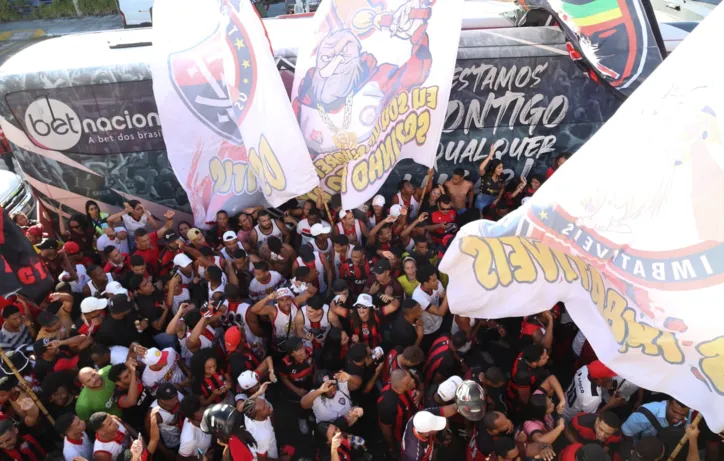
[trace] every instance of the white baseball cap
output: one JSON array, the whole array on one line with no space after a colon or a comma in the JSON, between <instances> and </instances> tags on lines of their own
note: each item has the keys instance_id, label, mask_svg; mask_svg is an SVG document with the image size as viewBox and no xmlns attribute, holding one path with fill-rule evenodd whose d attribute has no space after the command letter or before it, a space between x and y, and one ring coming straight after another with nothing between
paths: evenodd
<instances>
[{"instance_id":1,"label":"white baseball cap","mask_svg":"<svg viewBox=\"0 0 724 461\"><path fill-rule=\"evenodd\" d=\"M115 281L108 283L106 289L102 294L113 294L111 295L123 294L127 295L128 294L128 290L123 287L119 282Z\"/></svg>"},{"instance_id":2,"label":"white baseball cap","mask_svg":"<svg viewBox=\"0 0 724 461\"><path fill-rule=\"evenodd\" d=\"M81 303L81 312L85 314L104 309L108 306L108 299L102 299L93 297L89 297L84 299Z\"/></svg>"},{"instance_id":3,"label":"white baseball cap","mask_svg":"<svg viewBox=\"0 0 724 461\"><path fill-rule=\"evenodd\" d=\"M127 229L124 227L115 227L114 230L117 233L123 232L127 232Z\"/></svg>"},{"instance_id":4,"label":"white baseball cap","mask_svg":"<svg viewBox=\"0 0 724 461\"><path fill-rule=\"evenodd\" d=\"M318 236L323 234L327 234L331 232L331 228L321 223L317 223L312 226L310 231L311 231L312 236Z\"/></svg>"},{"instance_id":5,"label":"white baseball cap","mask_svg":"<svg viewBox=\"0 0 724 461\"><path fill-rule=\"evenodd\" d=\"M142 360L147 366L154 366L158 364L163 360L167 360L169 353L167 350L162 351L156 348L148 348Z\"/></svg>"},{"instance_id":6,"label":"white baseball cap","mask_svg":"<svg viewBox=\"0 0 724 461\"><path fill-rule=\"evenodd\" d=\"M356 301L354 305L361 305L366 306L371 308L374 307L373 299L371 295L364 293L363 293L358 296Z\"/></svg>"},{"instance_id":7,"label":"white baseball cap","mask_svg":"<svg viewBox=\"0 0 724 461\"><path fill-rule=\"evenodd\" d=\"M244 390L248 390L259 384L259 379L256 373L250 370L247 370L240 374L237 380L240 387Z\"/></svg>"},{"instance_id":8,"label":"white baseball cap","mask_svg":"<svg viewBox=\"0 0 724 461\"><path fill-rule=\"evenodd\" d=\"M285 287L284 287L277 289L276 294L277 292L277 298L286 297L294 297L294 295L290 289Z\"/></svg>"},{"instance_id":9,"label":"white baseball cap","mask_svg":"<svg viewBox=\"0 0 724 461\"><path fill-rule=\"evenodd\" d=\"M452 376L440 384L437 391L437 395L445 402L452 401L455 397L457 389L463 381L460 377L456 376Z\"/></svg>"},{"instance_id":10,"label":"white baseball cap","mask_svg":"<svg viewBox=\"0 0 724 461\"><path fill-rule=\"evenodd\" d=\"M434 415L428 411L419 411L413 418L413 425L415 430L419 433L426 433L443 430L447 425L447 420L443 417Z\"/></svg>"},{"instance_id":11,"label":"white baseball cap","mask_svg":"<svg viewBox=\"0 0 724 461\"><path fill-rule=\"evenodd\" d=\"M227 231L223 234L222 239L225 243L226 242L234 240L238 238L236 233L232 231Z\"/></svg>"},{"instance_id":12,"label":"white baseball cap","mask_svg":"<svg viewBox=\"0 0 724 461\"><path fill-rule=\"evenodd\" d=\"M389 215L393 217L397 217L401 215L402 207L401 205L397 204L391 206L389 211Z\"/></svg>"},{"instance_id":13,"label":"white baseball cap","mask_svg":"<svg viewBox=\"0 0 724 461\"><path fill-rule=\"evenodd\" d=\"M185 253L181 253L174 256L173 261L174 265L177 266L182 267L186 267L192 263L193 262Z\"/></svg>"},{"instance_id":14,"label":"white baseball cap","mask_svg":"<svg viewBox=\"0 0 724 461\"><path fill-rule=\"evenodd\" d=\"M372 203L373 206L379 206L381 207L385 205L386 201L384 196L378 194L373 198Z\"/></svg>"},{"instance_id":15,"label":"white baseball cap","mask_svg":"<svg viewBox=\"0 0 724 461\"><path fill-rule=\"evenodd\" d=\"M339 212L339 219L343 219L347 214L351 212L351 210L342 208Z\"/></svg>"}]
</instances>

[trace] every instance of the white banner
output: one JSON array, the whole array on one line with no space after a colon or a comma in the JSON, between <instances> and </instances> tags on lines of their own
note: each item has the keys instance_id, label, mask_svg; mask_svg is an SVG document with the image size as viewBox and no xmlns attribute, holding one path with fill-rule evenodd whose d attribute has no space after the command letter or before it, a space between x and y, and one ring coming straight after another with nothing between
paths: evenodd
<instances>
[{"instance_id":1,"label":"white banner","mask_svg":"<svg viewBox=\"0 0 724 461\"><path fill-rule=\"evenodd\" d=\"M232 213L252 205L267 203L275 207L292 198L307 193L319 184L271 51L261 20L249 0L155 0L154 9L153 44L156 56L152 65L154 91L170 161L175 173L188 194L197 226L214 219L215 212L222 208Z\"/></svg>"},{"instance_id":2,"label":"white banner","mask_svg":"<svg viewBox=\"0 0 724 461\"><path fill-rule=\"evenodd\" d=\"M581 328L602 362L623 377L644 388L664 392L701 411L715 433L724 429L724 248L724 202L721 189L724 182L724 84L721 60L711 57L711 44L720 42L724 21L724 8L720 6L659 67L614 115L526 204L497 223L477 221L462 228L441 263L440 270L450 275L448 294L453 313L478 318L498 318L534 314L563 301L576 324Z\"/></svg>"},{"instance_id":3,"label":"white banner","mask_svg":"<svg viewBox=\"0 0 724 461\"><path fill-rule=\"evenodd\" d=\"M314 17L312 39L301 46L298 54L292 96L294 109L318 174L322 178L325 191L331 194L341 193L343 207L350 209L361 205L378 191L398 161L407 158L432 168L443 126L456 61L464 0L323 0Z\"/></svg>"}]
</instances>

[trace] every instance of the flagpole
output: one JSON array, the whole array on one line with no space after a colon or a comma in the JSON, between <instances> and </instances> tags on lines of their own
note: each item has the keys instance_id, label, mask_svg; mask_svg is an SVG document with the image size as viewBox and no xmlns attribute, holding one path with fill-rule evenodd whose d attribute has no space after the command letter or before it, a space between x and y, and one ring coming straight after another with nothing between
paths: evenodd
<instances>
[{"instance_id":1,"label":"flagpole","mask_svg":"<svg viewBox=\"0 0 724 461\"><path fill-rule=\"evenodd\" d=\"M666 48L661 31L652 6L650 0L641 0L642 4L658 48L662 56L662 58L666 58L668 54Z\"/></svg>"},{"instance_id":2,"label":"flagpole","mask_svg":"<svg viewBox=\"0 0 724 461\"><path fill-rule=\"evenodd\" d=\"M18 380L18 384L24 392L28 394L52 425L56 424L53 418L48 412L46 408L38 398L23 376L19 372L10 359L6 354L4 350L0 346L0 355L2 359L8 366Z\"/></svg>"},{"instance_id":3,"label":"flagpole","mask_svg":"<svg viewBox=\"0 0 724 461\"><path fill-rule=\"evenodd\" d=\"M424 199L428 189L429 187L432 191L432 188L430 187L432 179L434 168L430 167L428 171L427 178L426 182L425 182L423 190L420 201L420 207L421 209L424 205Z\"/></svg>"},{"instance_id":4,"label":"flagpole","mask_svg":"<svg viewBox=\"0 0 724 461\"><path fill-rule=\"evenodd\" d=\"M334 226L334 218L330 211L328 204L324 197L323 189L322 189L321 185L317 187L317 192L324 206L324 208L330 221L330 225Z\"/></svg>"},{"instance_id":5,"label":"flagpole","mask_svg":"<svg viewBox=\"0 0 724 461\"><path fill-rule=\"evenodd\" d=\"M685 434L681 439L676 447L672 452L666 461L673 461L677 456L687 442L689 437ZM702 418L702 414L699 412L690 425L696 428L698 425Z\"/></svg>"}]
</instances>

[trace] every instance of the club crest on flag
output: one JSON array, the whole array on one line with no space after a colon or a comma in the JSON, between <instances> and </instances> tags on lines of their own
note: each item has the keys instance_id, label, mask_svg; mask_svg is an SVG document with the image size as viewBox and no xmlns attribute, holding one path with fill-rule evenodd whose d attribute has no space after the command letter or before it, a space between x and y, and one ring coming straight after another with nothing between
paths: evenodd
<instances>
[{"instance_id":1,"label":"club crest on flag","mask_svg":"<svg viewBox=\"0 0 724 461\"><path fill-rule=\"evenodd\" d=\"M223 0L220 4L222 20L217 28L197 44L184 50L171 54L168 59L169 73L174 88L190 111L203 123L213 131L234 144L244 145L239 126L245 118L252 103L257 81L257 67L254 52L247 32L239 19L238 13L241 0ZM218 34L223 34L223 40L219 40Z\"/></svg>"}]
</instances>

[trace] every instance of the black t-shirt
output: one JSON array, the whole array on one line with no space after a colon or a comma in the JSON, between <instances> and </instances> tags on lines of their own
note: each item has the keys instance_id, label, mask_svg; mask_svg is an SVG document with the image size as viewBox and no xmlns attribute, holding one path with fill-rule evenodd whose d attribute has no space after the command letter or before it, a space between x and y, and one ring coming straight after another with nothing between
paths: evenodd
<instances>
[{"instance_id":1,"label":"black t-shirt","mask_svg":"<svg viewBox=\"0 0 724 461\"><path fill-rule=\"evenodd\" d=\"M117 320L108 315L104 320L95 336L95 340L101 344L109 346L119 345L126 347L130 347L131 343L136 342L141 342L141 336L138 332L134 323L137 317L135 313L131 312L122 319Z\"/></svg>"},{"instance_id":2,"label":"black t-shirt","mask_svg":"<svg viewBox=\"0 0 724 461\"><path fill-rule=\"evenodd\" d=\"M417 339L417 333L414 326L405 319L404 315L401 314L395 319L392 330L392 341L395 345L403 348L414 345Z\"/></svg>"},{"instance_id":3,"label":"black t-shirt","mask_svg":"<svg viewBox=\"0 0 724 461\"><path fill-rule=\"evenodd\" d=\"M483 455L488 456L493 453L495 448L494 443L498 438L498 436L494 436L489 433L486 429L483 421L482 420L476 423L475 435L476 447Z\"/></svg>"},{"instance_id":4,"label":"black t-shirt","mask_svg":"<svg viewBox=\"0 0 724 461\"><path fill-rule=\"evenodd\" d=\"M503 179L500 175L497 181L493 180L492 175L485 175L481 181L480 188L480 192L483 194L493 196L497 198L498 195L503 186Z\"/></svg>"},{"instance_id":5,"label":"black t-shirt","mask_svg":"<svg viewBox=\"0 0 724 461\"><path fill-rule=\"evenodd\" d=\"M139 310L140 317L148 319L149 327L155 333L161 332L154 329L150 324L159 319L163 313L163 309L159 306L163 299L163 294L155 290L154 293L150 295L136 295L135 300ZM168 315L166 320L170 321L170 317ZM165 328L165 325L161 326Z\"/></svg>"}]
</instances>

